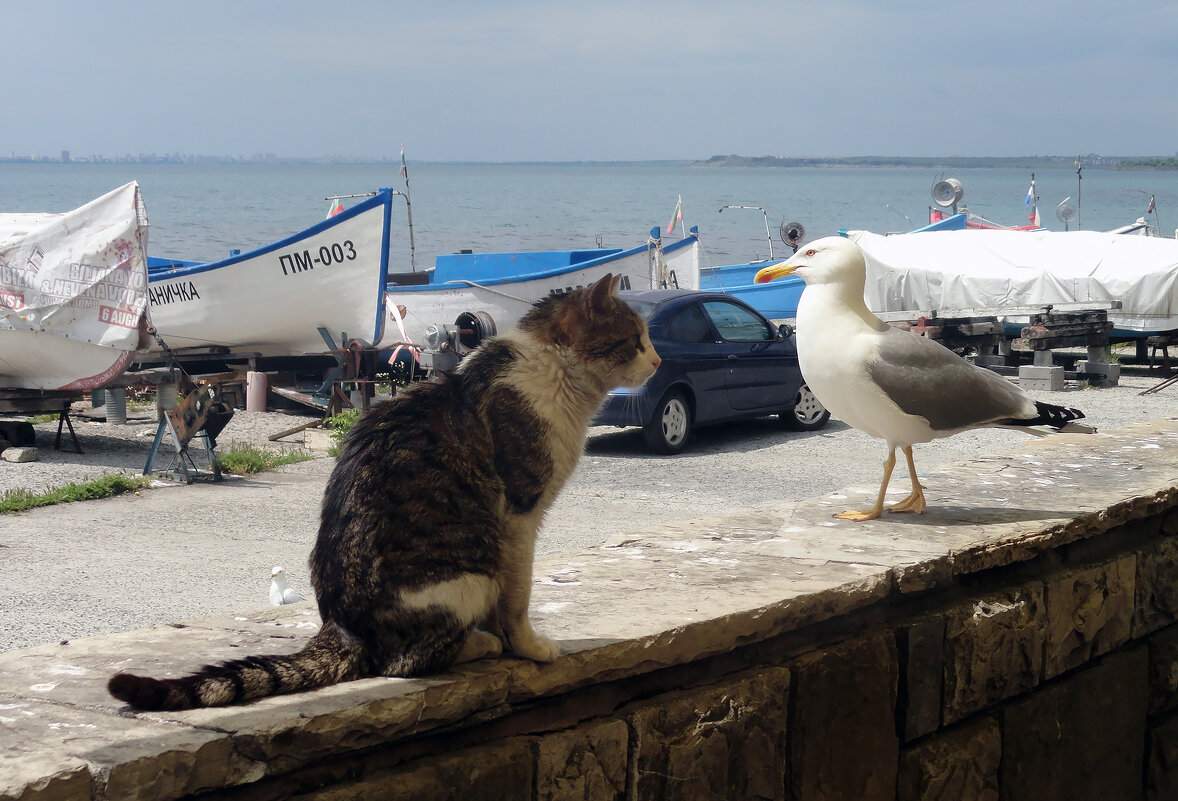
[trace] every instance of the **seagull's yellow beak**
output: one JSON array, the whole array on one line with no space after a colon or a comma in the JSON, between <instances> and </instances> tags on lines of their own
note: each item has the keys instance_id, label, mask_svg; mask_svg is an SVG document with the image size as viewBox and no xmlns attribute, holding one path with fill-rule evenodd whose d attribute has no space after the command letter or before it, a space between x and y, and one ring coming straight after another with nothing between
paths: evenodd
<instances>
[{"instance_id":1,"label":"seagull's yellow beak","mask_svg":"<svg viewBox=\"0 0 1178 801\"><path fill-rule=\"evenodd\" d=\"M754 283L766 283L777 278L791 274L799 265L795 264L791 266L788 261L778 263L761 269L757 272L754 278Z\"/></svg>"}]
</instances>

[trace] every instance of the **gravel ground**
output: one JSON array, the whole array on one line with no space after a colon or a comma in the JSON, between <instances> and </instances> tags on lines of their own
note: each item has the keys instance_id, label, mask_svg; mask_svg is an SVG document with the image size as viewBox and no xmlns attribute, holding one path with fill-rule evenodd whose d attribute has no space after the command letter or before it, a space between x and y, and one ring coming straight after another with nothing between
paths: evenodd
<instances>
[{"instance_id":1,"label":"gravel ground","mask_svg":"<svg viewBox=\"0 0 1178 801\"><path fill-rule=\"evenodd\" d=\"M266 606L270 567L285 565L294 586L308 594L306 559L314 542L320 498L334 459L322 456L250 478L186 486L163 482L139 495L49 507L0 518L0 650ZM884 450L881 443L835 420L822 432L790 433L772 418L700 430L689 452L671 458L646 455L637 430L592 428L585 458L548 517L537 549L545 556L595 546L614 533L778 501L817 496L845 488L878 486ZM40 462L0 464L0 492L20 487L36 490L115 472L141 474L157 426L148 414L118 426L79 417L75 423L84 453L53 449L56 422L37 425ZM1089 423L1103 430L1178 414L1178 386L1144 397L1137 393L1160 382L1157 376L1123 375L1120 387L1104 389L1070 386L1063 392L1031 392L1036 399L1083 409ZM945 465L979 455L1015 451L1028 437L1012 431L989 430L965 433L916 448L917 467L924 478ZM298 446L301 434L287 439L288 446L269 441L269 435L316 419L314 412L238 412L218 439L221 448L241 442L272 448ZM906 483L900 464L892 481Z\"/></svg>"}]
</instances>

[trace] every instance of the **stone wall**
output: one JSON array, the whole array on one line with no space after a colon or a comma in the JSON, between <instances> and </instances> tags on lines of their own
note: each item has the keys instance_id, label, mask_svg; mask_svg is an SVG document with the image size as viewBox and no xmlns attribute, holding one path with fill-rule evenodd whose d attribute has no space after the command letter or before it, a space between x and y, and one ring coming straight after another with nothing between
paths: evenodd
<instances>
[{"instance_id":1,"label":"stone wall","mask_svg":"<svg viewBox=\"0 0 1178 801\"><path fill-rule=\"evenodd\" d=\"M978 461L929 477L930 512L861 524L831 523L829 507L873 490L852 488L847 495L672 525L618 537L605 548L539 564L533 607L538 628L559 638L565 655L547 667L504 658L423 680L371 679L239 707L166 714L132 714L101 692L109 673L129 666L162 675L233 655L298 649L318 620L309 604L0 655L0 799L368 799L735 799L947 801L1037 799L1178 799L1178 422L1159 422L1111 434L1036 444L1022 458Z\"/></svg>"}]
</instances>

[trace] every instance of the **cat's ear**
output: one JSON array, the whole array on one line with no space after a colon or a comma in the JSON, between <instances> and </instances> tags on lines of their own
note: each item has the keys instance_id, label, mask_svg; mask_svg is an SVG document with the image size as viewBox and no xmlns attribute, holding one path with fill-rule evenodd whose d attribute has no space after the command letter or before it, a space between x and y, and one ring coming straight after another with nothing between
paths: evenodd
<instances>
[{"instance_id":1,"label":"cat's ear","mask_svg":"<svg viewBox=\"0 0 1178 801\"><path fill-rule=\"evenodd\" d=\"M588 302L589 307L591 311L606 311L609 307L610 299L616 295L617 288L620 282L621 276L608 273L592 285Z\"/></svg>"}]
</instances>

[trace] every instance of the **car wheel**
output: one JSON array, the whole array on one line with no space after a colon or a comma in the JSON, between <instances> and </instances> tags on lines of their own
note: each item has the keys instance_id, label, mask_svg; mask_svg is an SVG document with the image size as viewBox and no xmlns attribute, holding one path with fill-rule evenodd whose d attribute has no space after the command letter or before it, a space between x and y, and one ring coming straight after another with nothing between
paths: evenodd
<instances>
[{"instance_id":1,"label":"car wheel","mask_svg":"<svg viewBox=\"0 0 1178 801\"><path fill-rule=\"evenodd\" d=\"M656 406L654 414L651 419L643 428L644 439L647 447L654 452L662 454L675 454L681 452L686 446L691 436L691 409L683 393L674 390L665 394Z\"/></svg>"},{"instance_id":2,"label":"car wheel","mask_svg":"<svg viewBox=\"0 0 1178 801\"><path fill-rule=\"evenodd\" d=\"M803 384L798 391L795 404L792 409L782 412L780 416L782 420L789 428L802 431L813 431L825 427L830 420L831 414L821 403L807 385Z\"/></svg>"}]
</instances>

